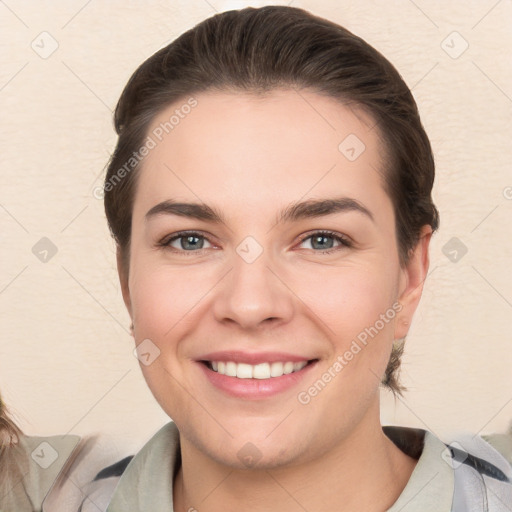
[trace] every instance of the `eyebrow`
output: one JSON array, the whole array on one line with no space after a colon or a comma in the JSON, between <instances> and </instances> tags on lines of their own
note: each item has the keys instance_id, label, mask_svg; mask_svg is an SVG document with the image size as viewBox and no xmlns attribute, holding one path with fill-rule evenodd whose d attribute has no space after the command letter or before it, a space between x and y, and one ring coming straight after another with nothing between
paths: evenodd
<instances>
[{"instance_id":1,"label":"eyebrow","mask_svg":"<svg viewBox=\"0 0 512 512\"><path fill-rule=\"evenodd\" d=\"M294 222L302 219L323 217L334 213L354 211L362 214L374 222L374 216L365 206L355 199L347 197L339 197L337 198L311 199L300 202L292 203L278 213L276 223ZM177 202L173 200L166 200L152 207L145 215L146 220L159 215L173 215L222 224L226 223L224 217L220 211L203 203L191 203Z\"/></svg>"}]
</instances>

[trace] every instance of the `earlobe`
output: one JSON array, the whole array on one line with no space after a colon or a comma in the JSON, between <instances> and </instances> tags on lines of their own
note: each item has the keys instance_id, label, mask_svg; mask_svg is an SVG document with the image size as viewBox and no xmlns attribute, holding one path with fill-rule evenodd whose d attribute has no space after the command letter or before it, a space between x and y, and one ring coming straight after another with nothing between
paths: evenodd
<instances>
[{"instance_id":1,"label":"earlobe","mask_svg":"<svg viewBox=\"0 0 512 512\"><path fill-rule=\"evenodd\" d=\"M410 254L409 260L402 270L402 280L400 290L399 301L402 305L402 309L396 319L395 328L395 339L402 339L407 335L412 319L420 300L423 289L423 285L427 275L429 266L429 245L432 234L432 227L426 224L421 230L419 239L416 245Z\"/></svg>"}]
</instances>

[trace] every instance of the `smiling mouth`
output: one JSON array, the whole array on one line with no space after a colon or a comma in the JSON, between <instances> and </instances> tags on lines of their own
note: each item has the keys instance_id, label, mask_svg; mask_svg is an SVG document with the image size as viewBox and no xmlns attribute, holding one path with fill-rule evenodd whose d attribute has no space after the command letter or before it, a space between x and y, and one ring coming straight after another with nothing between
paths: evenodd
<instances>
[{"instance_id":1,"label":"smiling mouth","mask_svg":"<svg viewBox=\"0 0 512 512\"><path fill-rule=\"evenodd\" d=\"M298 372L307 366L317 361L315 358L314 360L306 360L298 362L284 361L286 362L266 362L253 365L245 363L238 363L231 361L202 361L209 369L219 374L240 379L267 379L279 377Z\"/></svg>"}]
</instances>

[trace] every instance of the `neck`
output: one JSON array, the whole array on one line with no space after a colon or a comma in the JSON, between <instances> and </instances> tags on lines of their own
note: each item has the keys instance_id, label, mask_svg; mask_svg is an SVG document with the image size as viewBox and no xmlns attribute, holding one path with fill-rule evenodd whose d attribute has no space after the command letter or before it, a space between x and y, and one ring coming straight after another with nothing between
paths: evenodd
<instances>
[{"instance_id":1,"label":"neck","mask_svg":"<svg viewBox=\"0 0 512 512\"><path fill-rule=\"evenodd\" d=\"M318 510L335 510L339 512L358 510L377 512L388 510L398 498L408 481L417 461L406 455L393 444L383 432L377 414L376 421L361 424L348 436L321 456L296 465L264 470L240 470L219 464L199 451L182 438L181 446L183 463L174 482L174 511L179 512L219 512L227 510L250 510L254 512L282 511L299 512Z\"/></svg>"}]
</instances>

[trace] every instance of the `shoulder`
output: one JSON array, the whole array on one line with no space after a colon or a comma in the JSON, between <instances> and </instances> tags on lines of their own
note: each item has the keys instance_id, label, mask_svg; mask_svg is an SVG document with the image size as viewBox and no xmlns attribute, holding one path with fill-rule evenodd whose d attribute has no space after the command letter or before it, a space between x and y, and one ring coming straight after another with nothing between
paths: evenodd
<instances>
[{"instance_id":1,"label":"shoulder","mask_svg":"<svg viewBox=\"0 0 512 512\"><path fill-rule=\"evenodd\" d=\"M120 458L121 453L112 439L104 435L95 435L83 439L79 438L75 448L66 461L61 471L43 502L42 512L66 512L83 510L84 501L88 486L102 468L111 464ZM99 508L95 508L93 512L98 512ZM56 451L60 450L57 445Z\"/></svg>"},{"instance_id":2,"label":"shoulder","mask_svg":"<svg viewBox=\"0 0 512 512\"><path fill-rule=\"evenodd\" d=\"M492 446L512 465L512 429L508 434L504 434L494 433L496 434L483 435L482 438L486 441Z\"/></svg>"},{"instance_id":3,"label":"shoulder","mask_svg":"<svg viewBox=\"0 0 512 512\"><path fill-rule=\"evenodd\" d=\"M393 511L407 501L409 509L417 511L430 510L428 506L441 510L456 512L506 512L512 501L512 466L500 453L480 436L467 434L459 434L450 442L444 442L431 432L418 429L411 429L400 427L384 427L384 432L400 449L418 461L409 481Z\"/></svg>"},{"instance_id":4,"label":"shoulder","mask_svg":"<svg viewBox=\"0 0 512 512\"><path fill-rule=\"evenodd\" d=\"M86 496L79 512L123 512L128 510L132 512L149 510L155 512L172 510L172 488L169 484L173 479L176 471L180 464L179 445L179 433L175 424L171 422L160 429L143 447L135 456L126 457L100 470L86 488Z\"/></svg>"},{"instance_id":5,"label":"shoulder","mask_svg":"<svg viewBox=\"0 0 512 512\"><path fill-rule=\"evenodd\" d=\"M85 496L79 508L79 512L105 512L122 475L133 458L133 456L128 456L102 469L97 473L92 481L85 487L84 492Z\"/></svg>"},{"instance_id":6,"label":"shoulder","mask_svg":"<svg viewBox=\"0 0 512 512\"><path fill-rule=\"evenodd\" d=\"M2 468L5 474L0 486L1 490L0 501L0 509L5 510L15 510L19 512L36 510L47 510L47 502L61 485L69 468L81 445L81 437L73 435L51 436L46 437L36 436L20 435L17 443L2 450ZM54 508L56 512L63 509Z\"/></svg>"},{"instance_id":7,"label":"shoulder","mask_svg":"<svg viewBox=\"0 0 512 512\"><path fill-rule=\"evenodd\" d=\"M181 464L179 432L174 422L169 422L160 429L144 446L129 463L119 481L107 511L112 512L123 512L127 510L133 512L150 510L154 512L168 512L173 510L172 495L172 482Z\"/></svg>"},{"instance_id":8,"label":"shoulder","mask_svg":"<svg viewBox=\"0 0 512 512\"><path fill-rule=\"evenodd\" d=\"M509 511L512 504L512 467L505 457L483 438L477 435L466 435L458 435L456 440L446 445L449 452L449 459L454 469L455 485L453 502L455 511L462 510L469 512L478 511L501 512Z\"/></svg>"}]
</instances>

